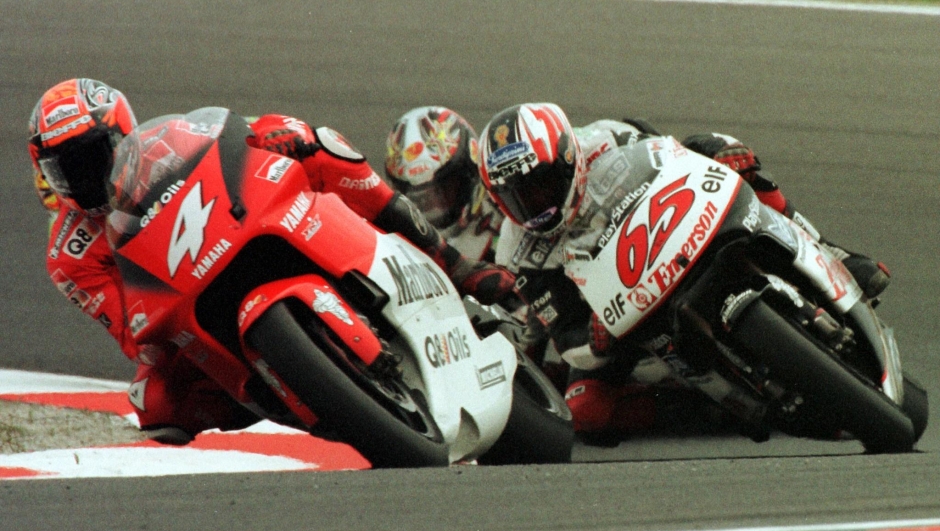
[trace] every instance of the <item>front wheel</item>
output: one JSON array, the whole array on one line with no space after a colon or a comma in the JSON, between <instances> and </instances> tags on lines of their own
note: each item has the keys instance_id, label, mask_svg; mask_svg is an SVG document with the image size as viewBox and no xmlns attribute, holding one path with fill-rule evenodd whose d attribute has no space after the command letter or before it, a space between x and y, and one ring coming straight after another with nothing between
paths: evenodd
<instances>
[{"instance_id":1,"label":"front wheel","mask_svg":"<svg viewBox=\"0 0 940 531\"><path fill-rule=\"evenodd\" d=\"M733 325L732 334L737 344L743 346L752 358L768 370L768 378L801 395L805 401L799 408L820 412L823 419L832 434L841 429L849 432L863 444L867 451L874 453L912 451L915 440L915 429L907 415L874 385L866 381L817 342L798 324L782 316L761 299L757 299L747 307Z\"/></svg>"},{"instance_id":2,"label":"front wheel","mask_svg":"<svg viewBox=\"0 0 940 531\"><path fill-rule=\"evenodd\" d=\"M319 322L312 313L302 308L293 309L282 300L271 306L252 326L245 335L246 345L254 349L295 394L343 441L357 449L375 468L445 466L449 465L448 450L420 392L409 388L400 378L377 378L361 368Z\"/></svg>"}]
</instances>

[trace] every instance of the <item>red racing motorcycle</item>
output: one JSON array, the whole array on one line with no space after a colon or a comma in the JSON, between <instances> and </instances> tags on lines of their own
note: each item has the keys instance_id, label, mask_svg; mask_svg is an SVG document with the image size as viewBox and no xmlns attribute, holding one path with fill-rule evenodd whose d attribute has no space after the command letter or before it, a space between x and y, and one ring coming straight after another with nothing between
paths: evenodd
<instances>
[{"instance_id":1,"label":"red racing motorcycle","mask_svg":"<svg viewBox=\"0 0 940 531\"><path fill-rule=\"evenodd\" d=\"M573 435L570 412L554 386L518 348L523 326L501 308L482 306L470 297L461 298L447 275L427 256L397 234L384 234L352 211L335 195L312 192L299 162L245 144L251 131L244 119L223 108L203 108L184 115L163 116L142 124L118 146L112 182L114 209L108 220L108 237L124 281L127 315L135 340L186 357L256 415L352 445L376 467L437 466L476 459L481 463L569 462Z\"/></svg>"}]
</instances>

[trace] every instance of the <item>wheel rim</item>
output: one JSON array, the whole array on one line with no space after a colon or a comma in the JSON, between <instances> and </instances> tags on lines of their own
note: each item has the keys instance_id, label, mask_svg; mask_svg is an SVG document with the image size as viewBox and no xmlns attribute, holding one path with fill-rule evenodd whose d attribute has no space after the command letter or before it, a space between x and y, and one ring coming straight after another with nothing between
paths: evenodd
<instances>
[{"instance_id":1,"label":"wheel rim","mask_svg":"<svg viewBox=\"0 0 940 531\"><path fill-rule=\"evenodd\" d=\"M414 431L431 440L438 440L439 436L434 423L427 413L427 404L418 390L409 389L400 379L394 378L380 379L374 377L367 372L356 371L356 379L367 386L366 390L378 398L379 402L382 406Z\"/></svg>"}]
</instances>

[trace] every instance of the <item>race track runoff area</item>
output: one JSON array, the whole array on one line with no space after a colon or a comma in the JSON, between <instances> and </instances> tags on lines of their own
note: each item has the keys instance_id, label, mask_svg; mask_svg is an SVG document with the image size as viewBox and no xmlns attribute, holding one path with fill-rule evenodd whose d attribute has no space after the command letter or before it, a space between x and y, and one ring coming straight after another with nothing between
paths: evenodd
<instances>
[{"instance_id":1,"label":"race track runoff area","mask_svg":"<svg viewBox=\"0 0 940 531\"><path fill-rule=\"evenodd\" d=\"M350 446L313 437L309 434L267 421L263 421L247 429L230 432L211 431L200 434L192 443L184 447L162 445L149 440L120 445L57 449L0 455L0 480L56 478L156 476L185 474L279 471L322 471L368 469L370 464ZM115 414L137 427L137 419L127 398L127 383L105 380L13 370L0 370L0 400L13 401Z\"/></svg>"}]
</instances>

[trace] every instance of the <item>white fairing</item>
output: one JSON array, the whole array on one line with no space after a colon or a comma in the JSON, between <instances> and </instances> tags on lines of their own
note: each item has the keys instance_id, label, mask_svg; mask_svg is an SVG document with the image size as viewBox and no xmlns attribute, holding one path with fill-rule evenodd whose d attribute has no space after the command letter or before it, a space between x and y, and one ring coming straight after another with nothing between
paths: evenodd
<instances>
[{"instance_id":1,"label":"white fairing","mask_svg":"<svg viewBox=\"0 0 940 531\"><path fill-rule=\"evenodd\" d=\"M767 207L763 207L764 230L772 233L783 242L797 251L793 266L811 280L816 287L824 292L833 303L836 309L843 314L847 313L861 300L863 292L843 263L823 246L814 235L806 231L804 227ZM876 350L884 353L884 359L878 358L885 373L881 383L883 392L897 404L903 403L903 377L901 366L900 355L892 329L884 325L869 305L865 305L872 321L879 324L880 330L877 338L870 338L874 341L880 341L882 345L876 345Z\"/></svg>"},{"instance_id":2,"label":"white fairing","mask_svg":"<svg viewBox=\"0 0 940 531\"><path fill-rule=\"evenodd\" d=\"M589 187L596 200L603 203L607 214L602 223L591 223L581 236L564 243L563 263L567 274L578 286L585 299L613 336L622 337L630 332L669 297L687 271L710 243L730 211L742 181L734 172L712 160L689 151L669 137L639 142L635 147L609 151L594 159L591 173L599 176ZM793 266L829 298L839 313L849 313L863 298L862 291L842 262L819 242L818 235L806 219L791 220L759 202L755 196L740 224L752 232L760 229L794 251ZM881 343L875 346L885 373L881 382L885 394L899 404L902 400L903 384L897 347L891 332L873 314L870 319L881 327L870 340ZM619 186L623 190L620 203L611 203L608 191ZM630 172L644 177L644 167L653 170L652 179L630 179ZM497 252L497 258L513 263L511 256ZM706 393L720 401L720 397L704 389Z\"/></svg>"},{"instance_id":3,"label":"white fairing","mask_svg":"<svg viewBox=\"0 0 940 531\"><path fill-rule=\"evenodd\" d=\"M632 330L642 319L660 305L677 285L690 264L698 258L714 236L728 212L740 184L737 174L711 160L686 150L666 137L661 142L648 144L651 166L660 168L660 174L652 181L624 198L623 215L613 219L596 244L601 249L594 257L570 247L566 250L566 272L578 285L585 298L613 336L620 337ZM612 277L611 272L617 272L619 279Z\"/></svg>"},{"instance_id":4,"label":"white fairing","mask_svg":"<svg viewBox=\"0 0 940 531\"><path fill-rule=\"evenodd\" d=\"M512 399L512 383L516 368L515 348L501 334L494 334L482 340L478 338L467 316L460 296L444 272L427 256L397 235L380 235L369 275L391 298L382 313L400 331L400 337L414 355L406 364L413 364L421 379L408 384L423 388L431 412L450 448L451 462L479 456L496 441L508 420Z\"/></svg>"},{"instance_id":5,"label":"white fairing","mask_svg":"<svg viewBox=\"0 0 940 531\"><path fill-rule=\"evenodd\" d=\"M763 207L764 230L771 233L798 252L793 265L807 277L832 300L836 308L843 313L848 311L861 299L862 291L842 262L820 245L819 241L800 226L781 214L767 207Z\"/></svg>"}]
</instances>

